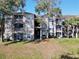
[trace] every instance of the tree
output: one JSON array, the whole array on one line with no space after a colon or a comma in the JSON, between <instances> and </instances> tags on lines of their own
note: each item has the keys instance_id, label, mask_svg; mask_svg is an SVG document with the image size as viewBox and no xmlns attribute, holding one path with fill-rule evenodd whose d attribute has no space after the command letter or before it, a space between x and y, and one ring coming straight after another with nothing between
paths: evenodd
<instances>
[{"instance_id":1,"label":"tree","mask_svg":"<svg viewBox=\"0 0 79 59\"><path fill-rule=\"evenodd\" d=\"M18 10L19 6L20 6L21 0L0 0L0 11L6 14L10 14L17 10Z\"/></svg>"},{"instance_id":2,"label":"tree","mask_svg":"<svg viewBox=\"0 0 79 59\"><path fill-rule=\"evenodd\" d=\"M3 13L7 14L11 14L18 11L20 8L20 7L24 8L25 4L25 0L0 0L0 11Z\"/></svg>"},{"instance_id":3,"label":"tree","mask_svg":"<svg viewBox=\"0 0 79 59\"><path fill-rule=\"evenodd\" d=\"M48 15L52 14L52 9L55 8L53 7L57 5L57 1L59 0L38 0L38 3L35 9L37 10L35 11L39 13L43 13L43 12Z\"/></svg>"},{"instance_id":4,"label":"tree","mask_svg":"<svg viewBox=\"0 0 79 59\"><path fill-rule=\"evenodd\" d=\"M41 15L41 13L45 15L46 14L49 17L54 15L52 15L53 13L52 12L55 12L57 13L60 12L60 9L59 8L54 8L54 5L57 5L57 0L37 0L38 1L38 4L36 5L36 7L35 7L35 12L37 12L38 13L38 15ZM53 8L54 8L54 9Z\"/></svg>"},{"instance_id":5,"label":"tree","mask_svg":"<svg viewBox=\"0 0 79 59\"><path fill-rule=\"evenodd\" d=\"M47 16L45 17L49 17L47 18L53 17L53 11L52 11L54 7L55 9L55 5L56 7L58 3L57 4L58 0L38 0L38 4L36 6L35 10L38 14L39 15L43 14ZM47 36L48 38L48 34L47 32ZM41 18L41 17L40 16L40 18Z\"/></svg>"},{"instance_id":6,"label":"tree","mask_svg":"<svg viewBox=\"0 0 79 59\"><path fill-rule=\"evenodd\" d=\"M65 22L65 25L70 25L68 24L77 25L79 22L79 18L74 17L70 17L72 18L67 19L63 22Z\"/></svg>"},{"instance_id":7,"label":"tree","mask_svg":"<svg viewBox=\"0 0 79 59\"><path fill-rule=\"evenodd\" d=\"M61 14L61 9L57 7L58 8L53 8L52 11L53 12L56 14L62 15Z\"/></svg>"},{"instance_id":8,"label":"tree","mask_svg":"<svg viewBox=\"0 0 79 59\"><path fill-rule=\"evenodd\" d=\"M74 37L74 33L75 35L74 30L76 33L76 39L78 36L78 27L74 28L74 25L78 26L79 20L79 18L75 17L70 17L72 18L67 19L64 21L65 25L67 25L70 29L69 25L72 25L73 29L72 28L73 33L72 31L72 37Z\"/></svg>"}]
</instances>

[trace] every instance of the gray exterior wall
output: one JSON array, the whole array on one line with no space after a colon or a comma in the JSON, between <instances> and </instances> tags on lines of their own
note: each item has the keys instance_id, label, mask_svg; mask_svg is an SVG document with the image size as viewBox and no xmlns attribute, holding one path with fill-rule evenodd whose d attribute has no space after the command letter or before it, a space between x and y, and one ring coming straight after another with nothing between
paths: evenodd
<instances>
[{"instance_id":1,"label":"gray exterior wall","mask_svg":"<svg viewBox=\"0 0 79 59\"><path fill-rule=\"evenodd\" d=\"M10 39L8 38L12 39L12 18L14 17L6 15L5 17L5 21L4 28L5 29L4 34L4 39Z\"/></svg>"},{"instance_id":2,"label":"gray exterior wall","mask_svg":"<svg viewBox=\"0 0 79 59\"><path fill-rule=\"evenodd\" d=\"M34 39L34 14L28 13L24 13L26 14L16 14L11 16L7 16L6 14L5 19L5 25L4 29L5 27L4 35L4 39L11 39L11 40L15 39L20 40L18 39L30 40ZM21 16L21 17L20 18L20 16Z\"/></svg>"},{"instance_id":3,"label":"gray exterior wall","mask_svg":"<svg viewBox=\"0 0 79 59\"><path fill-rule=\"evenodd\" d=\"M58 19L57 15L49 18L45 15L43 17L43 22L45 22L47 26L46 30L47 29L48 36L53 37L58 37L58 38L62 37L62 30L63 24L62 26L63 19L62 19L59 17Z\"/></svg>"}]
</instances>

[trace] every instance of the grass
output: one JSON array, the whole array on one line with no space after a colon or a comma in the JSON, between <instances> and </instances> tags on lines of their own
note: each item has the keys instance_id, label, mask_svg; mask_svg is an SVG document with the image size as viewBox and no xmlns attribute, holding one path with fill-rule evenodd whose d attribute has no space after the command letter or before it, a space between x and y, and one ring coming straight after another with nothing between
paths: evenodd
<instances>
[{"instance_id":1,"label":"grass","mask_svg":"<svg viewBox=\"0 0 79 59\"><path fill-rule=\"evenodd\" d=\"M32 45L33 43L28 43L26 42L26 45L25 42L17 42L17 43L13 43L13 42L4 42L4 43L0 42L0 46L1 46L0 51L1 53L0 53L0 59L43 59L40 52L36 50L38 50L30 46L30 45ZM29 47L30 46L30 47Z\"/></svg>"},{"instance_id":2,"label":"grass","mask_svg":"<svg viewBox=\"0 0 79 59\"><path fill-rule=\"evenodd\" d=\"M0 59L6 59L6 58L5 54L0 53Z\"/></svg>"},{"instance_id":3,"label":"grass","mask_svg":"<svg viewBox=\"0 0 79 59\"><path fill-rule=\"evenodd\" d=\"M70 38L71 39L67 38L63 38L61 39L52 39L46 42L42 42L35 44L31 42L30 43L24 42L19 42L15 43L9 42L3 42L5 43L0 42L0 59L50 59L50 58L47 57L51 57L51 59L55 59L59 59L60 58L62 54L70 53L74 55L79 55L79 39L72 38L74 39ZM62 49L63 48L65 49Z\"/></svg>"},{"instance_id":4,"label":"grass","mask_svg":"<svg viewBox=\"0 0 79 59\"><path fill-rule=\"evenodd\" d=\"M60 42L58 43L64 45L70 45L68 46L72 45L70 46L75 45L79 44L79 38L75 39L77 38L64 38L56 41Z\"/></svg>"}]
</instances>

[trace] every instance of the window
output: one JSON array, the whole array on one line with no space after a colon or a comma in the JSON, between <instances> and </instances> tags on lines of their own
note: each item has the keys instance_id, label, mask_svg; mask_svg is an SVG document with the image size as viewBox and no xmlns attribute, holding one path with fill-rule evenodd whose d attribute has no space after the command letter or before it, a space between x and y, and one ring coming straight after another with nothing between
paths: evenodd
<instances>
[{"instance_id":1,"label":"window","mask_svg":"<svg viewBox=\"0 0 79 59\"><path fill-rule=\"evenodd\" d=\"M18 18L21 19L23 18L23 15L18 15Z\"/></svg>"},{"instance_id":2,"label":"window","mask_svg":"<svg viewBox=\"0 0 79 59\"><path fill-rule=\"evenodd\" d=\"M23 15L14 15L14 18L17 19L22 19L23 17Z\"/></svg>"},{"instance_id":3,"label":"window","mask_svg":"<svg viewBox=\"0 0 79 59\"><path fill-rule=\"evenodd\" d=\"M21 40L23 39L23 33L18 33L14 34L14 39L18 40L16 39Z\"/></svg>"},{"instance_id":4,"label":"window","mask_svg":"<svg viewBox=\"0 0 79 59\"><path fill-rule=\"evenodd\" d=\"M56 29L61 29L61 27L62 26L58 25L57 24Z\"/></svg>"},{"instance_id":5,"label":"window","mask_svg":"<svg viewBox=\"0 0 79 59\"><path fill-rule=\"evenodd\" d=\"M18 17L18 15L14 15L14 19L17 19Z\"/></svg>"},{"instance_id":6,"label":"window","mask_svg":"<svg viewBox=\"0 0 79 59\"><path fill-rule=\"evenodd\" d=\"M19 23L17 23L13 25L15 26L13 27L18 28L23 28L23 24Z\"/></svg>"},{"instance_id":7,"label":"window","mask_svg":"<svg viewBox=\"0 0 79 59\"><path fill-rule=\"evenodd\" d=\"M56 23L59 23L59 19L56 19Z\"/></svg>"},{"instance_id":8,"label":"window","mask_svg":"<svg viewBox=\"0 0 79 59\"><path fill-rule=\"evenodd\" d=\"M42 29L47 29L47 24L45 23L42 24Z\"/></svg>"}]
</instances>

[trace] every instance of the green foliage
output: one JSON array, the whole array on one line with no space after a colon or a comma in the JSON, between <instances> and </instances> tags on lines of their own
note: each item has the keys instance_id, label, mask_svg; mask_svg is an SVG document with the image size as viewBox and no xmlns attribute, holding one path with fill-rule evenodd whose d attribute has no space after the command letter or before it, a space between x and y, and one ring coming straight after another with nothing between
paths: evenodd
<instances>
[{"instance_id":1,"label":"green foliage","mask_svg":"<svg viewBox=\"0 0 79 59\"><path fill-rule=\"evenodd\" d=\"M61 9L59 8L53 8L52 11L56 13L61 13Z\"/></svg>"},{"instance_id":2,"label":"green foliage","mask_svg":"<svg viewBox=\"0 0 79 59\"><path fill-rule=\"evenodd\" d=\"M22 6L21 1L22 0L0 0L0 11L6 14L8 14L13 13L13 12L18 10L20 6L21 4Z\"/></svg>"},{"instance_id":3,"label":"green foliage","mask_svg":"<svg viewBox=\"0 0 79 59\"><path fill-rule=\"evenodd\" d=\"M50 1L46 0L40 0L37 5L35 9L37 9L35 11L39 13L44 12L50 14L52 11L52 7L53 9L54 5L56 5L57 0L48 0Z\"/></svg>"},{"instance_id":4,"label":"green foliage","mask_svg":"<svg viewBox=\"0 0 79 59\"><path fill-rule=\"evenodd\" d=\"M65 24L67 25L72 24L73 25L77 25L79 22L79 18L72 17L72 18L65 20Z\"/></svg>"},{"instance_id":5,"label":"green foliage","mask_svg":"<svg viewBox=\"0 0 79 59\"><path fill-rule=\"evenodd\" d=\"M52 8L52 12L51 13L47 13L48 17L53 17L54 14L56 14L60 16L62 16L61 11L61 9L59 8Z\"/></svg>"},{"instance_id":6,"label":"green foliage","mask_svg":"<svg viewBox=\"0 0 79 59\"><path fill-rule=\"evenodd\" d=\"M35 21L40 24L42 20L40 17L37 17Z\"/></svg>"},{"instance_id":7,"label":"green foliage","mask_svg":"<svg viewBox=\"0 0 79 59\"><path fill-rule=\"evenodd\" d=\"M42 0L43 1L40 1L37 5L35 9L35 11L39 14L42 12L46 12L46 11L48 4L46 1Z\"/></svg>"}]
</instances>

